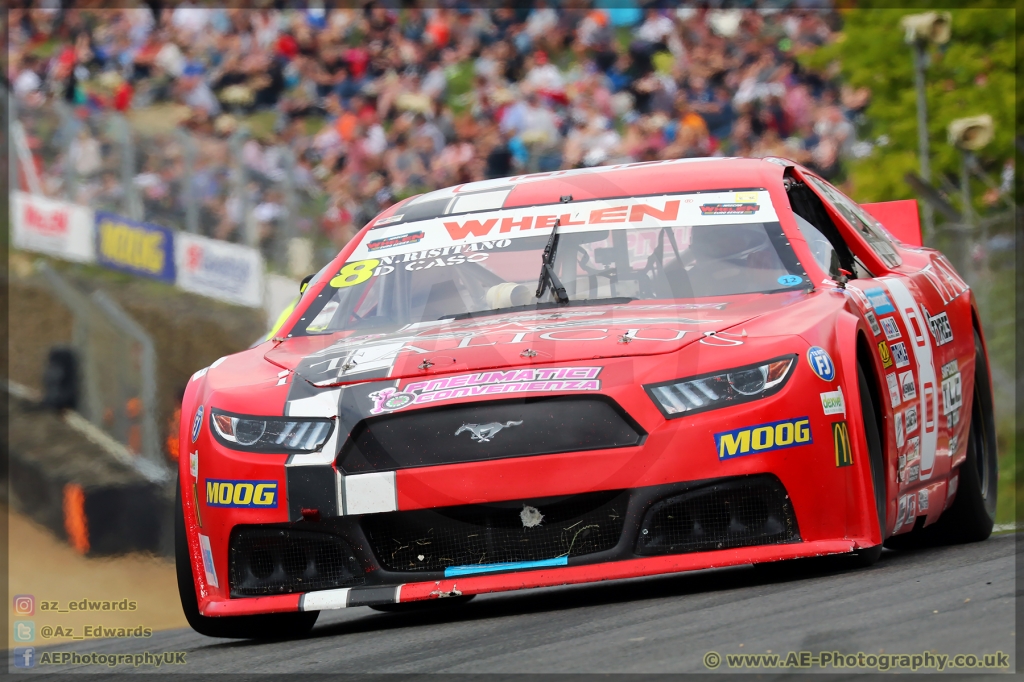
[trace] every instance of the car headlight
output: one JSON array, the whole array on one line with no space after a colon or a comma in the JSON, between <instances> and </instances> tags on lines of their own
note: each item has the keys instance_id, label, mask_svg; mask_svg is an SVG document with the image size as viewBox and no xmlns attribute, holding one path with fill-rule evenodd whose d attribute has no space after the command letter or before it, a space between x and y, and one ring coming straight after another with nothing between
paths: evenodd
<instances>
[{"instance_id":1,"label":"car headlight","mask_svg":"<svg viewBox=\"0 0 1024 682\"><path fill-rule=\"evenodd\" d=\"M210 417L211 429L218 441L229 448L246 451L274 453L308 453L318 451L326 442L330 436L334 426L334 419L289 417L280 418L232 414L212 408Z\"/></svg>"},{"instance_id":2,"label":"car headlight","mask_svg":"<svg viewBox=\"0 0 1024 682\"><path fill-rule=\"evenodd\" d=\"M777 358L756 364L657 384L645 385L645 389L667 420L674 418L760 399L778 392L784 385L796 363L797 354Z\"/></svg>"}]
</instances>

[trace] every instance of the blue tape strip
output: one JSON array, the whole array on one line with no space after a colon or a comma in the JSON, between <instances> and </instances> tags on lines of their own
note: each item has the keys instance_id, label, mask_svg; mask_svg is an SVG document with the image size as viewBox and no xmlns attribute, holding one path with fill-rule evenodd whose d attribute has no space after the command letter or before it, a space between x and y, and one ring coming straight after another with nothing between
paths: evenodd
<instances>
[{"instance_id":1,"label":"blue tape strip","mask_svg":"<svg viewBox=\"0 0 1024 682\"><path fill-rule=\"evenodd\" d=\"M524 569L567 565L568 557L564 556L556 558L537 561L515 562L491 564L483 564L449 567L445 569L445 578L456 577L481 573L486 573L502 571L511 571Z\"/></svg>"}]
</instances>

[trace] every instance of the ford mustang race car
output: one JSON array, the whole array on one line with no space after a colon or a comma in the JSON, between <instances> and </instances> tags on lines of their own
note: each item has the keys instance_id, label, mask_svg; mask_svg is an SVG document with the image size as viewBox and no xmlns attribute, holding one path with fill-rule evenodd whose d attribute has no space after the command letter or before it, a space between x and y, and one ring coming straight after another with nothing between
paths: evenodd
<instances>
[{"instance_id":1,"label":"ford mustang race car","mask_svg":"<svg viewBox=\"0 0 1024 682\"><path fill-rule=\"evenodd\" d=\"M311 629L320 610L366 605L391 611L442 598L449 605L485 593L831 555L864 565L877 561L884 544L977 541L991 534L996 498L996 444L985 342L973 293L941 253L921 247L915 204L861 207L812 172L784 159L679 160L563 171L470 183L401 201L377 217L304 286L299 303L266 341L195 372L183 398L176 543L179 591L188 621L200 634L228 637L295 636Z\"/></svg>"}]
</instances>

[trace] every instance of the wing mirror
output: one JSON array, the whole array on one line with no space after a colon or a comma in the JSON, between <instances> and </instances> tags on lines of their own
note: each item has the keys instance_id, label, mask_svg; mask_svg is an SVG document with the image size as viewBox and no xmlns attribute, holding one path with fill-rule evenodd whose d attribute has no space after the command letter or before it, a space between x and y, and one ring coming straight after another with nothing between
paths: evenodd
<instances>
[{"instance_id":1,"label":"wing mirror","mask_svg":"<svg viewBox=\"0 0 1024 682\"><path fill-rule=\"evenodd\" d=\"M308 275L301 281L299 290L300 296L304 292L307 287L309 283L315 276L316 273Z\"/></svg>"}]
</instances>

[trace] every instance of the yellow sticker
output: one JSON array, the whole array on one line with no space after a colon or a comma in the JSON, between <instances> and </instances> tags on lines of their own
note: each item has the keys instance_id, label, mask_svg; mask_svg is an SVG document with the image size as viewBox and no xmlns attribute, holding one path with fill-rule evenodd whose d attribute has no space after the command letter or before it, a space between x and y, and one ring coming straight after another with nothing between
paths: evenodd
<instances>
[{"instance_id":1,"label":"yellow sticker","mask_svg":"<svg viewBox=\"0 0 1024 682\"><path fill-rule=\"evenodd\" d=\"M330 282L331 286L337 288L344 288L354 286L362 283L369 279L372 275L374 270L380 263L380 259L368 259L366 260L351 262L342 267L338 274Z\"/></svg>"},{"instance_id":2,"label":"yellow sticker","mask_svg":"<svg viewBox=\"0 0 1024 682\"><path fill-rule=\"evenodd\" d=\"M735 202L740 203L756 203L758 199L758 195L757 192L735 192Z\"/></svg>"}]
</instances>

